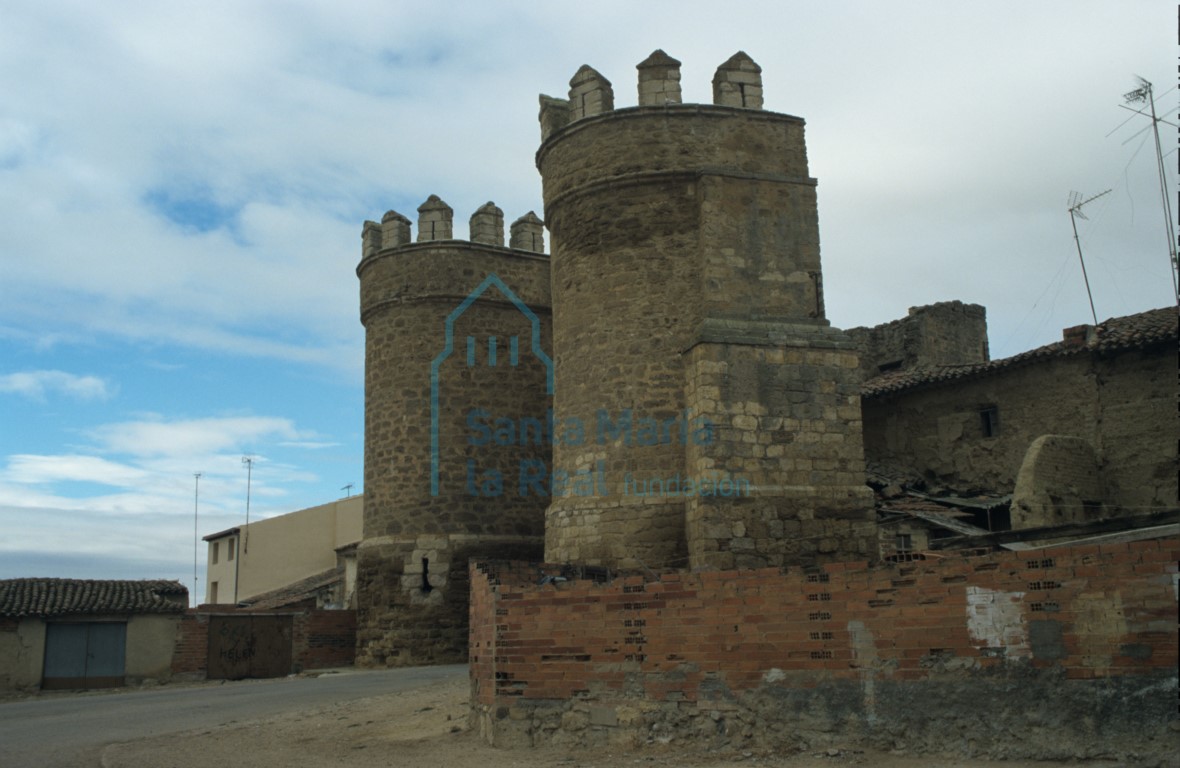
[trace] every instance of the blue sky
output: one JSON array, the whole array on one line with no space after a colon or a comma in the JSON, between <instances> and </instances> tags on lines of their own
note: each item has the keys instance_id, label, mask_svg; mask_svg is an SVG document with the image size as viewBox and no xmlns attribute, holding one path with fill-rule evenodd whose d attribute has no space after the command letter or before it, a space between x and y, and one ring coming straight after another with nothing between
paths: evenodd
<instances>
[{"instance_id":1,"label":"blue sky","mask_svg":"<svg viewBox=\"0 0 1180 768\"><path fill-rule=\"evenodd\" d=\"M709 102L712 70L740 48L762 65L767 108L806 118L811 172L817 179L828 319L840 328L900 318L910 306L955 298L987 306L993 356L1006 356L1059 338L1061 328L1090 320L1065 202L1071 190L1112 193L1091 204L1079 228L1100 319L1168 305L1171 287L1148 121L1119 106L1138 73L1155 83L1160 113L1175 116L1176 6L1165 2L919 2L749 3L733 14L711 2L457 3L430 7L403 2L9 2L0 9L0 455L0 577L192 578L194 475L200 471L200 535L244 521L247 477L240 457L254 455L251 515L265 517L332 500L363 479L363 331L358 321L356 268L362 222L393 208L410 217L430 193L453 205L460 238L472 211L493 199L511 221L532 209L543 216L535 165L537 94L563 95L576 68L588 62L614 82L618 107L635 104L635 65L658 47L681 60L685 101ZM1176 129L1165 126L1164 144L1174 192Z\"/></svg>"}]
</instances>

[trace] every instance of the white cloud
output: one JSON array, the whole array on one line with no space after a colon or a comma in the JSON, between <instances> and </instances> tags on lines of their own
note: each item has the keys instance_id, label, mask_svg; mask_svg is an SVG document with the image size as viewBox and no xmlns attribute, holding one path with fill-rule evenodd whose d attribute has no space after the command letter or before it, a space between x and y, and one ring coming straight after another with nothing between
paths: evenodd
<instances>
[{"instance_id":1,"label":"white cloud","mask_svg":"<svg viewBox=\"0 0 1180 768\"><path fill-rule=\"evenodd\" d=\"M113 388L104 379L89 375L81 376L57 370L33 370L0 375L0 393L16 394L40 401L46 400L49 394L62 394L77 400L105 400L112 396Z\"/></svg>"},{"instance_id":2,"label":"white cloud","mask_svg":"<svg viewBox=\"0 0 1180 768\"><path fill-rule=\"evenodd\" d=\"M264 441L277 440L290 441L312 436L301 433L288 418L241 416L168 421L163 419L131 421L104 425L89 431L89 435L96 440L102 450L139 457L197 456L215 454L228 451L247 453Z\"/></svg>"}]
</instances>

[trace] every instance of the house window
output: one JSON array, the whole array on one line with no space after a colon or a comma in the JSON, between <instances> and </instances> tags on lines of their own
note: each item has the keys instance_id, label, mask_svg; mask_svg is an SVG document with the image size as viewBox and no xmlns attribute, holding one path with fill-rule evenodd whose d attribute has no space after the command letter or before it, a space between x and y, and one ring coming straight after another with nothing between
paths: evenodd
<instances>
[{"instance_id":1,"label":"house window","mask_svg":"<svg viewBox=\"0 0 1180 768\"><path fill-rule=\"evenodd\" d=\"M218 603L218 582L215 581L210 583L209 588L209 603Z\"/></svg>"},{"instance_id":2,"label":"house window","mask_svg":"<svg viewBox=\"0 0 1180 768\"><path fill-rule=\"evenodd\" d=\"M217 564L219 561L219 542L212 542L211 564Z\"/></svg>"},{"instance_id":3,"label":"house window","mask_svg":"<svg viewBox=\"0 0 1180 768\"><path fill-rule=\"evenodd\" d=\"M236 547L237 539L230 539L227 543L227 560L230 561L234 560L236 552Z\"/></svg>"},{"instance_id":4,"label":"house window","mask_svg":"<svg viewBox=\"0 0 1180 768\"><path fill-rule=\"evenodd\" d=\"M993 405L981 407L979 412L981 419L982 437L994 437L999 434L1000 424L998 414L998 407Z\"/></svg>"},{"instance_id":5,"label":"house window","mask_svg":"<svg viewBox=\"0 0 1180 768\"><path fill-rule=\"evenodd\" d=\"M899 552L909 552L913 550L912 534L904 534L900 533L895 535L895 549Z\"/></svg>"}]
</instances>

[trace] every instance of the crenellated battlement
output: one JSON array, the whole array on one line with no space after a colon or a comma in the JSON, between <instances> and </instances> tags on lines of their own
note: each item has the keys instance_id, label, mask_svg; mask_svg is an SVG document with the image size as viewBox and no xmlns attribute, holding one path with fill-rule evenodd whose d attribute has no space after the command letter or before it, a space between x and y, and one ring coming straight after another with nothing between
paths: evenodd
<instances>
[{"instance_id":1,"label":"crenellated battlement","mask_svg":"<svg viewBox=\"0 0 1180 768\"><path fill-rule=\"evenodd\" d=\"M582 65L570 81L568 98L562 99L541 94L539 119L543 140L570 123L614 110L614 91L610 81L590 65ZM759 110L763 108L763 93L761 69L745 52L739 51L717 68L712 83L714 105ZM680 79L680 61L658 49L638 65L638 107L678 105L682 103Z\"/></svg>"},{"instance_id":2,"label":"crenellated battlement","mask_svg":"<svg viewBox=\"0 0 1180 768\"><path fill-rule=\"evenodd\" d=\"M384 214L380 223L365 220L362 230L362 258L366 258L384 250L399 248L413 244L410 219L392 209ZM438 196L431 194L419 208L417 243L455 240L453 232L453 209ZM469 221L470 242L498 247L505 247L504 212L490 200L474 212ZM511 223L508 248L544 255L544 222L532 210Z\"/></svg>"}]
</instances>

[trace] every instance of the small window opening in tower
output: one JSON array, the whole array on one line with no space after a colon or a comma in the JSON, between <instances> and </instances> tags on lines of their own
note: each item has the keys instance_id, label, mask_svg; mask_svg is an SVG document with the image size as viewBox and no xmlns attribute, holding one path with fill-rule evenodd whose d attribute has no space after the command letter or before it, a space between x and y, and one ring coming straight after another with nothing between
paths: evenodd
<instances>
[{"instance_id":1,"label":"small window opening in tower","mask_svg":"<svg viewBox=\"0 0 1180 768\"><path fill-rule=\"evenodd\" d=\"M422 581L421 590L423 593L427 593L431 592L433 588L429 582L429 559L424 557L422 560Z\"/></svg>"}]
</instances>

